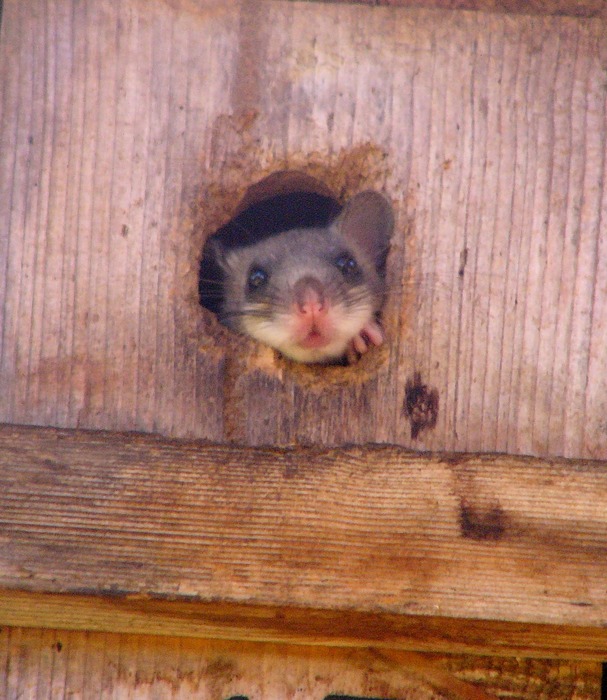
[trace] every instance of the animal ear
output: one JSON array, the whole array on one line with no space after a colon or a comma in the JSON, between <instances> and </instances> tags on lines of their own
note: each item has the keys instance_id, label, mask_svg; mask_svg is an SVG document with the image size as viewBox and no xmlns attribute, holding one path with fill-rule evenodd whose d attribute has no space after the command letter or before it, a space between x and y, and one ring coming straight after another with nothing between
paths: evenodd
<instances>
[{"instance_id":1,"label":"animal ear","mask_svg":"<svg viewBox=\"0 0 607 700\"><path fill-rule=\"evenodd\" d=\"M394 226L394 218L391 205L384 196L375 191L368 190L357 194L349 200L334 224L344 238L355 242L379 268L383 265Z\"/></svg>"}]
</instances>

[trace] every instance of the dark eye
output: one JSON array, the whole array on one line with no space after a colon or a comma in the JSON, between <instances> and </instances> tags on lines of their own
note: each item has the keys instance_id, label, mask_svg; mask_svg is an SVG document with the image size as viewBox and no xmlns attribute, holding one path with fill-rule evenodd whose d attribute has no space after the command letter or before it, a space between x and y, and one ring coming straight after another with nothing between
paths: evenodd
<instances>
[{"instance_id":1,"label":"dark eye","mask_svg":"<svg viewBox=\"0 0 607 700\"><path fill-rule=\"evenodd\" d=\"M268 273L262 268L253 266L249 272L248 278L247 282L249 291L254 291L259 289L266 285L268 281L269 277Z\"/></svg>"},{"instance_id":2,"label":"dark eye","mask_svg":"<svg viewBox=\"0 0 607 700\"><path fill-rule=\"evenodd\" d=\"M344 276L345 277L351 277L358 274L360 270L356 261L350 254L345 253L339 256L335 261L335 265Z\"/></svg>"}]
</instances>

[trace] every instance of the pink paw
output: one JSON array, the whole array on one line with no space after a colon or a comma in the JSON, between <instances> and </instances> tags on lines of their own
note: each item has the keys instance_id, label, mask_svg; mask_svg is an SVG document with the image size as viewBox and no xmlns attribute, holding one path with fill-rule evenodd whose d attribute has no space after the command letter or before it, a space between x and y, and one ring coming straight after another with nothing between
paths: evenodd
<instances>
[{"instance_id":1,"label":"pink paw","mask_svg":"<svg viewBox=\"0 0 607 700\"><path fill-rule=\"evenodd\" d=\"M378 322L373 320L366 324L363 328L349 343L346 353L346 357L349 364L356 362L362 354L366 353L369 348L373 345L378 346L382 344L385 338L383 330L381 326Z\"/></svg>"}]
</instances>

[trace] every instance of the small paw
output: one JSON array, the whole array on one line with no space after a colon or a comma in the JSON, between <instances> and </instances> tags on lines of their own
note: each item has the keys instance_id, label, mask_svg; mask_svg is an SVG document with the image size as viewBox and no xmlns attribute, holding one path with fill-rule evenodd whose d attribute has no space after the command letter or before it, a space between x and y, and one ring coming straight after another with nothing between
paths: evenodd
<instances>
[{"instance_id":1,"label":"small paw","mask_svg":"<svg viewBox=\"0 0 607 700\"><path fill-rule=\"evenodd\" d=\"M381 326L378 322L373 320L366 324L363 328L350 342L346 351L346 358L348 363L352 364L357 361L362 354L366 353L369 348L373 345L378 346L382 344L385 338L383 330Z\"/></svg>"}]
</instances>

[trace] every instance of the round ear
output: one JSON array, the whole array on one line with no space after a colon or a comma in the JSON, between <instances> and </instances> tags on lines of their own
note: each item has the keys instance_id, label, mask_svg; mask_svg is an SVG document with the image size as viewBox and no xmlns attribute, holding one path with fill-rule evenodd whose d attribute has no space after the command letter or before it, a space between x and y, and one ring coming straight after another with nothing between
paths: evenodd
<instances>
[{"instance_id":1,"label":"round ear","mask_svg":"<svg viewBox=\"0 0 607 700\"><path fill-rule=\"evenodd\" d=\"M369 259L374 262L376 266L381 266L385 258L394 225L394 218L391 205L384 196L375 191L368 190L357 194L349 200L334 224L342 236L352 241L366 253Z\"/></svg>"}]
</instances>

